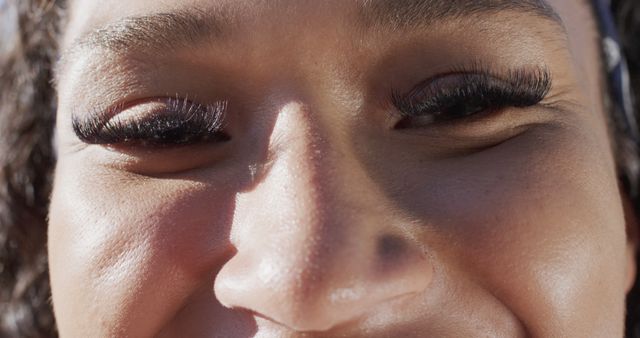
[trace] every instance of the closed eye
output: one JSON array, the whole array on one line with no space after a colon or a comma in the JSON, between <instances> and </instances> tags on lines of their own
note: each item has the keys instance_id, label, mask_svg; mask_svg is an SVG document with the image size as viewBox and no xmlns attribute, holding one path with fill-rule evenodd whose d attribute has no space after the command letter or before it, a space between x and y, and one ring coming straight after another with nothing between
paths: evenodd
<instances>
[{"instance_id":1,"label":"closed eye","mask_svg":"<svg viewBox=\"0 0 640 338\"><path fill-rule=\"evenodd\" d=\"M395 129L421 128L447 122L454 123L476 115L493 112L509 107L521 108L537 105L545 99L550 91L552 86L550 72L545 68L521 69L507 72L507 76L499 76L485 70L461 71L436 77L422 83L406 95L393 94L392 101L403 118L395 125Z\"/></svg>"},{"instance_id":2,"label":"closed eye","mask_svg":"<svg viewBox=\"0 0 640 338\"><path fill-rule=\"evenodd\" d=\"M113 145L136 147L167 147L206 142L225 142L230 140L230 136L223 131L227 105L226 101L220 101L213 104L204 105L183 98L165 98L152 100L132 106L126 109L112 109L102 112L89 113L86 117L73 116L72 125L74 132L81 141L88 144Z\"/></svg>"}]
</instances>

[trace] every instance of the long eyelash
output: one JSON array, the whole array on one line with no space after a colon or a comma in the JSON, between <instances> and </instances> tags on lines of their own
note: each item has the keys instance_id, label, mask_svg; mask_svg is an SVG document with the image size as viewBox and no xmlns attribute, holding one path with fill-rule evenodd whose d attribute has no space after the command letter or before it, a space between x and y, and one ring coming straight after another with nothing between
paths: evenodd
<instances>
[{"instance_id":1,"label":"long eyelash","mask_svg":"<svg viewBox=\"0 0 640 338\"><path fill-rule=\"evenodd\" d=\"M72 127L79 139L86 143L93 144L107 144L140 143L147 145L172 145L214 140L219 141L225 140L226 136L222 133L227 107L227 101L220 101L207 105L196 103L185 98L166 98L167 105L162 114L144 118L118 119L117 114L122 111L122 107L116 107L111 109L89 113L84 117L72 116Z\"/></svg>"},{"instance_id":2,"label":"long eyelash","mask_svg":"<svg viewBox=\"0 0 640 338\"><path fill-rule=\"evenodd\" d=\"M416 117L439 113L441 109L454 106L466 100L483 105L490 108L497 109L508 107L528 107L538 104L547 97L552 87L552 76L547 68L526 68L509 71L504 75L495 74L480 66L474 66L469 70L459 69L423 83L407 95L400 95L394 91L392 95L392 101L402 115L406 117ZM458 76L457 84L433 88L433 84L448 76ZM424 98L421 100L415 100L420 96Z\"/></svg>"}]
</instances>

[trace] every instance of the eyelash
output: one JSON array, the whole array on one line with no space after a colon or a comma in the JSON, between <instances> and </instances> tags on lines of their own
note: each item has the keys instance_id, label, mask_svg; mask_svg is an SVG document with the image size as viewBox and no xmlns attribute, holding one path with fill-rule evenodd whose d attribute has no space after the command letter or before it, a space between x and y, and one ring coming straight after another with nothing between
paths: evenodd
<instances>
[{"instance_id":1,"label":"eyelash","mask_svg":"<svg viewBox=\"0 0 640 338\"><path fill-rule=\"evenodd\" d=\"M506 76L500 77L482 67L477 66L467 70L456 70L422 83L406 95L402 96L393 91L391 100L403 118L396 124L396 129L418 128L445 122L455 122L477 115L510 107L524 108L536 105L545 99L551 88L551 75L546 68L522 69L507 72ZM225 142L230 140L229 136L223 132L224 123L227 107L227 101L220 101L213 104L205 105L177 97L165 99L166 107L161 114L153 114L147 118L117 119L120 107L101 112L92 112L85 118L73 117L72 122L73 129L80 140L88 144L135 145L146 147L163 147L194 144L204 142Z\"/></svg>"},{"instance_id":2,"label":"eyelash","mask_svg":"<svg viewBox=\"0 0 640 338\"><path fill-rule=\"evenodd\" d=\"M457 122L470 117L501 110L508 107L522 108L537 105L547 97L552 87L551 76L550 72L544 68L526 68L510 71L501 77L479 66L468 70L457 70L422 83L406 95L402 96L394 91L391 99L394 105L398 110L402 118L396 125L396 129L416 128L450 122Z\"/></svg>"},{"instance_id":3,"label":"eyelash","mask_svg":"<svg viewBox=\"0 0 640 338\"><path fill-rule=\"evenodd\" d=\"M92 112L85 118L73 117L72 122L73 130L80 140L88 144L133 145L148 147L162 147L186 145L204 142L225 142L230 140L229 136L223 132L225 118L227 107L227 101L220 101L213 104L203 105L184 98L168 98L161 101L166 103L166 108L161 109L161 113L154 113L147 117L119 119L117 114L122 111L120 107L102 112Z\"/></svg>"}]
</instances>

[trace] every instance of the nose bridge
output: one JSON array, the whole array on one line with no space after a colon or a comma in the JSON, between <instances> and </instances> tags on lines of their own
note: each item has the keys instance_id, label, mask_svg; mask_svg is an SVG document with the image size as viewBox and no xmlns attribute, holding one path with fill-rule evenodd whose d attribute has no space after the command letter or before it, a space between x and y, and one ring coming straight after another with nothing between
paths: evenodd
<instances>
[{"instance_id":1,"label":"nose bridge","mask_svg":"<svg viewBox=\"0 0 640 338\"><path fill-rule=\"evenodd\" d=\"M238 253L222 268L216 279L215 288L218 299L227 306L248 309L298 330L324 330L359 315L371 305L400 295L424 289L428 283L430 270L421 250L411 245L401 235L393 234L392 220L383 212L385 206L364 172L355 161L344 154L339 145L324 133L320 123L315 121L311 111L299 104L291 104L281 110L274 127L270 144L270 164L261 182L252 190L238 195L232 237Z\"/></svg>"},{"instance_id":2,"label":"nose bridge","mask_svg":"<svg viewBox=\"0 0 640 338\"><path fill-rule=\"evenodd\" d=\"M295 103L282 113L273 138L274 157L264 184L259 188L263 191L254 196L262 199L269 195L273 202L272 207L281 211L268 213L269 223L262 225L275 227L270 243L284 244L287 249L282 251L270 250L269 254L280 262L280 267L289 274L279 281L287 285L289 291L306 300L306 304L322 300L319 295L327 296L339 284L349 283L348 278L334 270L343 269L352 262L365 262L367 254L373 250L372 241L379 227L371 221L374 210L367 208L367 201L359 195L364 189L366 179L356 163L344 155L338 140L325 133L311 110ZM352 257L350 262L344 261L344 257ZM357 211L369 209L366 214Z\"/></svg>"},{"instance_id":3,"label":"nose bridge","mask_svg":"<svg viewBox=\"0 0 640 338\"><path fill-rule=\"evenodd\" d=\"M329 136L324 134L310 109L299 103L295 102L286 105L280 110L269 144L269 153L261 180L253 190L239 195L236 205L236 221L232 234L240 256L245 246L248 257L253 257L248 251L261 251L259 262L254 262L260 277L265 281L272 281L274 288L286 288L300 297L304 296L305 290L320 288L328 275L327 271L336 267L333 261L344 254L362 255L362 245L370 243L365 239L373 235L375 226L361 227L354 226L373 214L360 215L360 219L355 219L355 210L363 209L362 201L358 199L356 189L350 189L345 181L347 175L353 177L352 182L358 175L354 163L341 156L337 145L329 140ZM352 243L358 237L357 243Z\"/></svg>"},{"instance_id":4,"label":"nose bridge","mask_svg":"<svg viewBox=\"0 0 640 338\"><path fill-rule=\"evenodd\" d=\"M322 131L318 121L312 114L309 109L298 103L293 103L283 108L275 125L270 144L268 171L265 182L261 187L268 189L268 194L278 191L278 196L283 199L279 205L290 211L289 217L293 217L292 221L298 225L305 224L314 229L325 228L326 220L332 214L327 212L337 197L349 191L343 191L338 182L343 178L338 172L346 173L350 170L340 170L338 166L344 167L346 161L337 159L338 146Z\"/></svg>"}]
</instances>

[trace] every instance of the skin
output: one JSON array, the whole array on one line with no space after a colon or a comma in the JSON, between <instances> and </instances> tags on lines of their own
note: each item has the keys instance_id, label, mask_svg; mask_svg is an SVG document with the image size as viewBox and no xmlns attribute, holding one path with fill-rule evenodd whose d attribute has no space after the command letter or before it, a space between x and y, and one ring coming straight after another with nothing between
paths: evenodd
<instances>
[{"instance_id":1,"label":"skin","mask_svg":"<svg viewBox=\"0 0 640 338\"><path fill-rule=\"evenodd\" d=\"M238 23L232 38L217 43L202 41L197 47L144 54L86 49L65 61L58 74L59 105L57 131L58 160L51 204L48 245L54 309L62 337L524 337L623 337L625 296L634 280L634 241L625 234L634 224L626 223L604 112L595 26L585 3L575 0L549 1L565 23L566 33L540 17L507 11L480 17L441 20L426 28L397 32L382 29L364 34L353 26L357 2L283 0L278 2L181 0L166 3L148 0L113 1L106 9L98 1L73 1L63 47L89 31L128 16L192 7L230 9ZM401 118L385 100L393 89L404 92L447 69L479 60L504 70L523 65L546 65L553 77L553 87L545 102L556 107L507 108L483 117L453 124L394 129ZM206 103L229 100L226 128L232 142L150 150L126 146L83 145L71 129L71 115L119 100L141 109L129 113L144 114L145 100L176 92Z\"/></svg>"}]
</instances>

